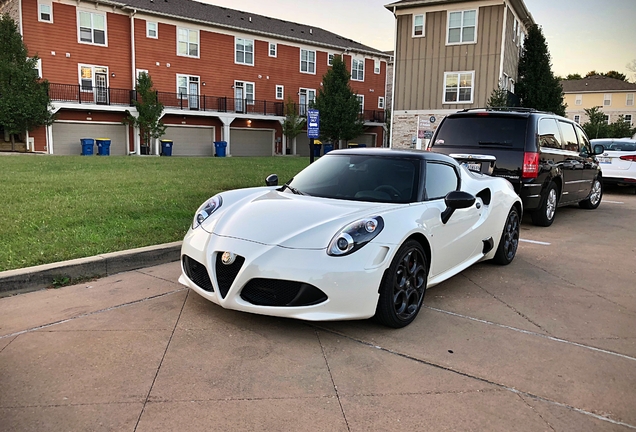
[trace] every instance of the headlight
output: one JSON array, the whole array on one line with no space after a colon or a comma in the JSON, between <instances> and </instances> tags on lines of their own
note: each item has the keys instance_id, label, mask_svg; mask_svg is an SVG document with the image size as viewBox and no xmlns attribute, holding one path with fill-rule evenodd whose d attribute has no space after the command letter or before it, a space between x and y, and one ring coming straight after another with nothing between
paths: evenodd
<instances>
[{"instance_id":1,"label":"headlight","mask_svg":"<svg viewBox=\"0 0 636 432\"><path fill-rule=\"evenodd\" d=\"M200 206L195 215L192 224L192 228L195 229L199 226L221 206L223 201L220 195L216 195L208 200L201 206Z\"/></svg>"},{"instance_id":2,"label":"headlight","mask_svg":"<svg viewBox=\"0 0 636 432\"><path fill-rule=\"evenodd\" d=\"M350 254L361 248L373 239L382 231L384 224L382 217L377 216L356 221L348 225L333 237L327 249L327 254L333 256L342 256Z\"/></svg>"}]
</instances>

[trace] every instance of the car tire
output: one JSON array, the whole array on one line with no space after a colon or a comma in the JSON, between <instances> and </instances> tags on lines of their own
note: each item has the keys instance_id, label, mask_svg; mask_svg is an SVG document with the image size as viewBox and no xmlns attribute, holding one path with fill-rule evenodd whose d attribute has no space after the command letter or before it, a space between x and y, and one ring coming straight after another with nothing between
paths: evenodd
<instances>
[{"instance_id":1,"label":"car tire","mask_svg":"<svg viewBox=\"0 0 636 432\"><path fill-rule=\"evenodd\" d=\"M421 308L426 289L428 273L428 264L425 252L422 247L417 241L409 240L399 248L393 260L382 281L379 291L380 294L374 320L391 328L401 328L407 326L415 319Z\"/></svg>"},{"instance_id":2,"label":"car tire","mask_svg":"<svg viewBox=\"0 0 636 432\"><path fill-rule=\"evenodd\" d=\"M550 226L553 222L558 204L558 190L556 184L551 181L548 185L545 196L543 198L541 206L536 210L531 213L531 218L534 225L546 227Z\"/></svg>"},{"instance_id":3,"label":"car tire","mask_svg":"<svg viewBox=\"0 0 636 432\"><path fill-rule=\"evenodd\" d=\"M595 178L593 182L589 197L584 200L579 202L579 206L584 209L594 209L598 208L602 200L603 192L603 186L602 182L599 178Z\"/></svg>"},{"instance_id":4,"label":"car tire","mask_svg":"<svg viewBox=\"0 0 636 432\"><path fill-rule=\"evenodd\" d=\"M493 262L500 265L507 265L511 263L516 255L517 248L518 248L520 229L520 219L519 212L516 207L512 207L506 219L503 230L496 253L493 259Z\"/></svg>"}]
</instances>

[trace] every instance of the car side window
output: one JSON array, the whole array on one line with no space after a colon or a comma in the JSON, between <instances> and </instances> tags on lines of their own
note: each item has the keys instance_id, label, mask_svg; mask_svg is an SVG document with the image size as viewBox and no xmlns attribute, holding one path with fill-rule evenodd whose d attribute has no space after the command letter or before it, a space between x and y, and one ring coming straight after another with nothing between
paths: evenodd
<instances>
[{"instance_id":1,"label":"car side window","mask_svg":"<svg viewBox=\"0 0 636 432\"><path fill-rule=\"evenodd\" d=\"M426 167L426 178L425 182L426 198L428 200L434 200L444 198L449 192L457 190L459 185L459 181L456 170L450 165L428 161Z\"/></svg>"},{"instance_id":2,"label":"car side window","mask_svg":"<svg viewBox=\"0 0 636 432\"><path fill-rule=\"evenodd\" d=\"M561 144L560 133L555 119L549 118L544 118L539 120L539 143L541 147L545 147L549 148L560 149L562 148Z\"/></svg>"},{"instance_id":3,"label":"car side window","mask_svg":"<svg viewBox=\"0 0 636 432\"><path fill-rule=\"evenodd\" d=\"M579 148L576 133L573 125L569 123L563 121L559 121L563 137L564 149L568 151L579 152Z\"/></svg>"},{"instance_id":4,"label":"car side window","mask_svg":"<svg viewBox=\"0 0 636 432\"><path fill-rule=\"evenodd\" d=\"M585 133L580 127L576 126L575 129L579 140L580 146L580 151L583 152L587 153L588 155L592 153L591 149L591 145Z\"/></svg>"}]
</instances>

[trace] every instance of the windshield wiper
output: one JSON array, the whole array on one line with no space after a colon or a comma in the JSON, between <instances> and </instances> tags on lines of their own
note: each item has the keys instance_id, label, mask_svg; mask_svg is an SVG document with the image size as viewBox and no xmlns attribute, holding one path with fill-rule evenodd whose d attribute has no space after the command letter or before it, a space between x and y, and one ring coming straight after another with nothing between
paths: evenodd
<instances>
[{"instance_id":1,"label":"windshield wiper","mask_svg":"<svg viewBox=\"0 0 636 432\"><path fill-rule=\"evenodd\" d=\"M488 146L486 145L499 146L512 146L512 142L505 142L485 141L479 141L478 144L481 145Z\"/></svg>"},{"instance_id":2,"label":"windshield wiper","mask_svg":"<svg viewBox=\"0 0 636 432\"><path fill-rule=\"evenodd\" d=\"M293 193L299 195L306 195L306 194L293 187L292 187L287 183L286 183L277 191L283 192L286 188L290 190Z\"/></svg>"}]
</instances>

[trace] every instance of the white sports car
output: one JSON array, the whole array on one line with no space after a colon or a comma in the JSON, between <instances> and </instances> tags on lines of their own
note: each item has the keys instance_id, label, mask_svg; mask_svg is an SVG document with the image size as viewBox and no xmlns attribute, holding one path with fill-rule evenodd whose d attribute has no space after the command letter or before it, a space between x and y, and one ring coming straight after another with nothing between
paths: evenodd
<instances>
[{"instance_id":1,"label":"white sports car","mask_svg":"<svg viewBox=\"0 0 636 432\"><path fill-rule=\"evenodd\" d=\"M316 321L374 318L385 325L397 328L405 326L415 319L421 307L426 289L451 277L477 262L491 259L500 264L509 264L514 258L517 250L522 209L521 201L507 180L472 172L450 157L432 152L379 149L353 149L329 152L280 188L275 174L267 178L268 186L227 191L212 197L198 209L182 246L182 274L179 281L207 299L225 308L260 314Z\"/></svg>"}]
</instances>

